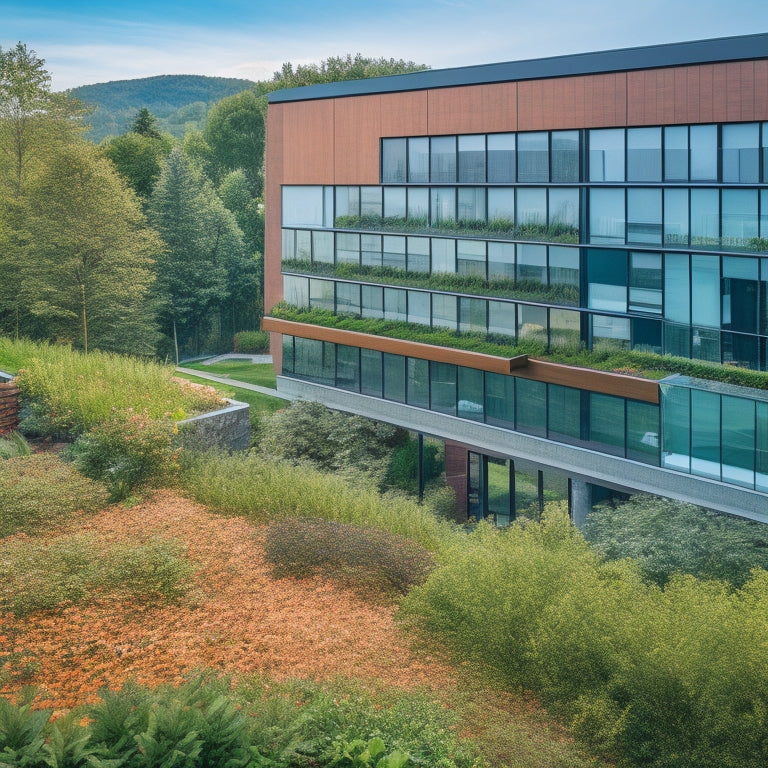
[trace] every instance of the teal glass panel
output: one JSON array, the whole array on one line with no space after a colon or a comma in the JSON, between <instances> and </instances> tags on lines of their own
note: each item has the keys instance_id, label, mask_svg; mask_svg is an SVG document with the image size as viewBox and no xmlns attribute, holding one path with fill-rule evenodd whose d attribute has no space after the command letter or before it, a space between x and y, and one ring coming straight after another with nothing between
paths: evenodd
<instances>
[{"instance_id":1,"label":"teal glass panel","mask_svg":"<svg viewBox=\"0 0 768 768\"><path fill-rule=\"evenodd\" d=\"M550 384L547 389L548 403L548 438L554 440L565 443L576 444L581 442L581 391L570 387Z\"/></svg>"},{"instance_id":2,"label":"teal glass panel","mask_svg":"<svg viewBox=\"0 0 768 768\"><path fill-rule=\"evenodd\" d=\"M329 280L310 279L309 283L310 297L310 307L315 308L327 309L332 312L335 311L335 289L334 282Z\"/></svg>"},{"instance_id":3,"label":"teal glass panel","mask_svg":"<svg viewBox=\"0 0 768 768\"><path fill-rule=\"evenodd\" d=\"M492 134L487 136L488 178L488 183L514 183L516 179L516 135L512 133Z\"/></svg>"},{"instance_id":4,"label":"teal glass panel","mask_svg":"<svg viewBox=\"0 0 768 768\"><path fill-rule=\"evenodd\" d=\"M515 244L502 242L488 242L488 280L509 280L513 281L515 278Z\"/></svg>"},{"instance_id":5,"label":"teal glass panel","mask_svg":"<svg viewBox=\"0 0 768 768\"><path fill-rule=\"evenodd\" d=\"M485 373L486 386L485 393L486 415L486 422L492 425L515 429L515 379L510 376L493 373Z\"/></svg>"},{"instance_id":6,"label":"teal glass panel","mask_svg":"<svg viewBox=\"0 0 768 768\"><path fill-rule=\"evenodd\" d=\"M664 313L666 319L680 323L686 324L690 323L690 267L688 254L674 254L668 253L664 255L665 267L664 285L665 299ZM683 356L688 357L689 353Z\"/></svg>"},{"instance_id":7,"label":"teal glass panel","mask_svg":"<svg viewBox=\"0 0 768 768\"><path fill-rule=\"evenodd\" d=\"M281 371L283 375L291 375L294 370L294 337L289 335L282 335L282 367Z\"/></svg>"},{"instance_id":8,"label":"teal glass panel","mask_svg":"<svg viewBox=\"0 0 768 768\"><path fill-rule=\"evenodd\" d=\"M322 362L322 342L317 341L300 337L295 337L294 346L294 376L312 381L314 381L316 373L321 368Z\"/></svg>"},{"instance_id":9,"label":"teal glass panel","mask_svg":"<svg viewBox=\"0 0 768 768\"><path fill-rule=\"evenodd\" d=\"M382 251L382 237L379 235L361 235L361 264L364 266L381 267L383 262Z\"/></svg>"},{"instance_id":10,"label":"teal glass panel","mask_svg":"<svg viewBox=\"0 0 768 768\"><path fill-rule=\"evenodd\" d=\"M350 283L336 282L336 312L340 314L349 314L357 316L361 315L361 288L360 284Z\"/></svg>"},{"instance_id":11,"label":"teal glass panel","mask_svg":"<svg viewBox=\"0 0 768 768\"><path fill-rule=\"evenodd\" d=\"M482 299L476 299L464 297L459 297L459 330L464 333L469 332L473 332L485 334L487 331L487 302Z\"/></svg>"},{"instance_id":12,"label":"teal glass panel","mask_svg":"<svg viewBox=\"0 0 768 768\"><path fill-rule=\"evenodd\" d=\"M762 189L760 192L760 205L759 234L760 240L749 245L754 246L754 250L762 250L768 248L768 189ZM768 175L768 167L766 167L766 172ZM768 133L768 128L765 132Z\"/></svg>"},{"instance_id":13,"label":"teal glass panel","mask_svg":"<svg viewBox=\"0 0 768 768\"><path fill-rule=\"evenodd\" d=\"M385 236L383 238L383 266L388 267L405 270L406 266L406 238L401 236Z\"/></svg>"},{"instance_id":14,"label":"teal glass panel","mask_svg":"<svg viewBox=\"0 0 768 768\"><path fill-rule=\"evenodd\" d=\"M458 137L458 181L462 183L483 183L486 179L486 135L464 135Z\"/></svg>"},{"instance_id":15,"label":"teal glass panel","mask_svg":"<svg viewBox=\"0 0 768 768\"><path fill-rule=\"evenodd\" d=\"M407 321L407 294L404 289L384 288L384 319L388 320L403 321Z\"/></svg>"},{"instance_id":16,"label":"teal glass panel","mask_svg":"<svg viewBox=\"0 0 768 768\"><path fill-rule=\"evenodd\" d=\"M430 389L430 406L431 410L451 415L456 415L457 397L457 369L455 365L433 361L429 365Z\"/></svg>"},{"instance_id":17,"label":"teal glass panel","mask_svg":"<svg viewBox=\"0 0 768 768\"><path fill-rule=\"evenodd\" d=\"M538 436L545 437L547 425L546 414L547 410L546 385L542 382L525 379L517 378L516 383L517 409L516 407L517 427L519 431Z\"/></svg>"},{"instance_id":18,"label":"teal glass panel","mask_svg":"<svg viewBox=\"0 0 768 768\"><path fill-rule=\"evenodd\" d=\"M660 253L630 252L629 288L629 311L657 314L662 312L663 293L662 288L662 257Z\"/></svg>"},{"instance_id":19,"label":"teal glass panel","mask_svg":"<svg viewBox=\"0 0 768 768\"><path fill-rule=\"evenodd\" d=\"M519 133L517 139L518 182L524 183L549 182L549 138L547 132L534 132L532 133Z\"/></svg>"},{"instance_id":20,"label":"teal glass panel","mask_svg":"<svg viewBox=\"0 0 768 768\"><path fill-rule=\"evenodd\" d=\"M623 129L594 129L589 131L589 180L595 182L613 182L618 181L623 182L625 178L625 141Z\"/></svg>"},{"instance_id":21,"label":"teal glass panel","mask_svg":"<svg viewBox=\"0 0 768 768\"><path fill-rule=\"evenodd\" d=\"M759 231L758 222L758 191L754 189L722 189L722 245L723 249L736 248L747 248L758 235Z\"/></svg>"},{"instance_id":22,"label":"teal glass panel","mask_svg":"<svg viewBox=\"0 0 768 768\"><path fill-rule=\"evenodd\" d=\"M657 127L650 128L630 128L627 132L627 181L636 182L661 182L662 165L661 160L661 128Z\"/></svg>"},{"instance_id":23,"label":"teal glass panel","mask_svg":"<svg viewBox=\"0 0 768 768\"><path fill-rule=\"evenodd\" d=\"M408 181L411 183L427 183L429 180L429 139L425 137L408 138Z\"/></svg>"},{"instance_id":24,"label":"teal glass panel","mask_svg":"<svg viewBox=\"0 0 768 768\"><path fill-rule=\"evenodd\" d=\"M381 146L382 157L381 164L381 175L382 183L403 183L406 181L407 163L407 140L403 138L382 139Z\"/></svg>"},{"instance_id":25,"label":"teal glass panel","mask_svg":"<svg viewBox=\"0 0 768 768\"><path fill-rule=\"evenodd\" d=\"M689 175L688 166L688 126L669 126L664 128L664 178L668 181L686 181Z\"/></svg>"},{"instance_id":26,"label":"teal glass panel","mask_svg":"<svg viewBox=\"0 0 768 768\"><path fill-rule=\"evenodd\" d=\"M336 387L350 391L356 392L360 392L360 349L344 345L336 345Z\"/></svg>"},{"instance_id":27,"label":"teal glass panel","mask_svg":"<svg viewBox=\"0 0 768 768\"><path fill-rule=\"evenodd\" d=\"M690 180L695 181L717 181L718 148L717 125L691 125L690 130Z\"/></svg>"},{"instance_id":28,"label":"teal glass panel","mask_svg":"<svg viewBox=\"0 0 768 768\"><path fill-rule=\"evenodd\" d=\"M759 183L759 123L735 123L722 125L722 181L726 183Z\"/></svg>"},{"instance_id":29,"label":"teal glass panel","mask_svg":"<svg viewBox=\"0 0 768 768\"><path fill-rule=\"evenodd\" d=\"M720 243L720 219L719 192L715 189L699 189L695 188L691 190L690 205L690 223L691 247L705 248L718 247Z\"/></svg>"},{"instance_id":30,"label":"teal glass panel","mask_svg":"<svg viewBox=\"0 0 768 768\"><path fill-rule=\"evenodd\" d=\"M661 189L655 188L629 188L627 194L627 241L633 243L655 245L660 245L662 240L662 202Z\"/></svg>"},{"instance_id":31,"label":"teal glass panel","mask_svg":"<svg viewBox=\"0 0 768 768\"><path fill-rule=\"evenodd\" d=\"M540 284L547 285L547 249L545 245L523 244L519 244L517 248L517 281L531 281Z\"/></svg>"},{"instance_id":32,"label":"teal glass panel","mask_svg":"<svg viewBox=\"0 0 768 768\"><path fill-rule=\"evenodd\" d=\"M406 358L403 356L383 353L383 398L403 403L405 402L406 392Z\"/></svg>"},{"instance_id":33,"label":"teal glass panel","mask_svg":"<svg viewBox=\"0 0 768 768\"><path fill-rule=\"evenodd\" d=\"M756 490L768 492L768 403L764 402L756 402L756 437L755 448Z\"/></svg>"},{"instance_id":34,"label":"teal glass panel","mask_svg":"<svg viewBox=\"0 0 768 768\"><path fill-rule=\"evenodd\" d=\"M745 334L724 332L721 334L722 356L722 362L726 363L730 363L742 368L755 369L759 369L758 347L759 349L759 337Z\"/></svg>"},{"instance_id":35,"label":"teal glass panel","mask_svg":"<svg viewBox=\"0 0 768 768\"><path fill-rule=\"evenodd\" d=\"M718 329L691 326L691 358L717 363L721 363L720 339L721 333Z\"/></svg>"},{"instance_id":36,"label":"teal glass panel","mask_svg":"<svg viewBox=\"0 0 768 768\"><path fill-rule=\"evenodd\" d=\"M367 395L379 398L383 396L383 357L382 353L374 350L360 349L360 375L361 385L360 389L361 393Z\"/></svg>"},{"instance_id":37,"label":"teal glass panel","mask_svg":"<svg viewBox=\"0 0 768 768\"><path fill-rule=\"evenodd\" d=\"M547 345L548 335L547 308L542 306L518 304L518 341L526 340L539 342L543 345Z\"/></svg>"},{"instance_id":38,"label":"teal glass panel","mask_svg":"<svg viewBox=\"0 0 768 768\"><path fill-rule=\"evenodd\" d=\"M690 444L691 436L690 417L691 413L690 390L685 388L661 385L662 454L662 466L672 469L690 473Z\"/></svg>"},{"instance_id":39,"label":"teal glass panel","mask_svg":"<svg viewBox=\"0 0 768 768\"><path fill-rule=\"evenodd\" d=\"M587 253L587 272L589 295L588 304L590 308L616 312L627 312L628 262L628 256L627 251L590 249Z\"/></svg>"},{"instance_id":40,"label":"teal glass panel","mask_svg":"<svg viewBox=\"0 0 768 768\"><path fill-rule=\"evenodd\" d=\"M551 181L557 183L572 183L580 181L579 131L553 131L551 135Z\"/></svg>"},{"instance_id":41,"label":"teal glass panel","mask_svg":"<svg viewBox=\"0 0 768 768\"><path fill-rule=\"evenodd\" d=\"M361 292L362 305L361 308L361 316L368 318L384 319L384 307L383 288L378 286L373 286L363 285Z\"/></svg>"},{"instance_id":42,"label":"teal glass panel","mask_svg":"<svg viewBox=\"0 0 768 768\"><path fill-rule=\"evenodd\" d=\"M458 392L457 415L462 418L478 421L484 421L484 376L482 371L464 367L458 367Z\"/></svg>"},{"instance_id":43,"label":"teal glass panel","mask_svg":"<svg viewBox=\"0 0 768 768\"><path fill-rule=\"evenodd\" d=\"M660 410L658 405L631 400L626 400L627 428L627 444L626 457L635 461L658 466L660 462L660 444L659 440L660 424Z\"/></svg>"},{"instance_id":44,"label":"teal glass panel","mask_svg":"<svg viewBox=\"0 0 768 768\"><path fill-rule=\"evenodd\" d=\"M721 322L720 309L720 258L716 256L699 255L693 254L691 263L692 324L713 327L719 327Z\"/></svg>"},{"instance_id":45,"label":"teal glass panel","mask_svg":"<svg viewBox=\"0 0 768 768\"><path fill-rule=\"evenodd\" d=\"M750 488L755 487L755 454L756 422L755 401L722 395L721 405L722 409L722 481Z\"/></svg>"},{"instance_id":46,"label":"teal glass panel","mask_svg":"<svg viewBox=\"0 0 768 768\"><path fill-rule=\"evenodd\" d=\"M656 354L662 354L662 323L658 320L647 318L631 318L630 322L631 328L631 348L634 350Z\"/></svg>"},{"instance_id":47,"label":"teal glass panel","mask_svg":"<svg viewBox=\"0 0 768 768\"><path fill-rule=\"evenodd\" d=\"M625 222L626 218L624 189L608 188L594 188L589 190L590 200L590 224L589 241L593 243L603 243L608 244L625 242Z\"/></svg>"},{"instance_id":48,"label":"teal glass panel","mask_svg":"<svg viewBox=\"0 0 768 768\"><path fill-rule=\"evenodd\" d=\"M407 291L408 311L408 320L409 322L430 327L431 322L430 299L430 293L423 291Z\"/></svg>"},{"instance_id":49,"label":"teal glass panel","mask_svg":"<svg viewBox=\"0 0 768 768\"><path fill-rule=\"evenodd\" d=\"M283 275L283 296L285 301L289 304L302 308L307 308L310 306L309 299L309 279L307 278L289 275Z\"/></svg>"},{"instance_id":50,"label":"teal glass panel","mask_svg":"<svg viewBox=\"0 0 768 768\"><path fill-rule=\"evenodd\" d=\"M664 190L663 194L664 204L664 244L670 247L683 248L688 247L689 241L689 193L687 189L679 189L673 188Z\"/></svg>"},{"instance_id":51,"label":"teal glass panel","mask_svg":"<svg viewBox=\"0 0 768 768\"><path fill-rule=\"evenodd\" d=\"M757 333L759 325L759 302L758 259L754 258L722 257L722 327L745 333Z\"/></svg>"},{"instance_id":52,"label":"teal glass panel","mask_svg":"<svg viewBox=\"0 0 768 768\"><path fill-rule=\"evenodd\" d=\"M592 392L589 395L589 446L602 452L621 456L625 455L625 433L626 429L625 416L625 399Z\"/></svg>"},{"instance_id":53,"label":"teal glass panel","mask_svg":"<svg viewBox=\"0 0 768 768\"><path fill-rule=\"evenodd\" d=\"M721 470L721 455L720 448L721 432L720 395L710 392L693 389L691 393L691 473L697 475L720 480Z\"/></svg>"},{"instance_id":54,"label":"teal glass panel","mask_svg":"<svg viewBox=\"0 0 768 768\"><path fill-rule=\"evenodd\" d=\"M427 409L429 406L429 392L430 388L429 373L429 365L428 361L414 358L407 358L407 384L406 395L408 404Z\"/></svg>"},{"instance_id":55,"label":"teal glass panel","mask_svg":"<svg viewBox=\"0 0 768 768\"><path fill-rule=\"evenodd\" d=\"M488 303L488 333L501 336L506 338L501 340L504 344L508 338L510 343L515 343L517 330L516 311L517 306L515 303L489 300Z\"/></svg>"},{"instance_id":56,"label":"teal glass panel","mask_svg":"<svg viewBox=\"0 0 768 768\"><path fill-rule=\"evenodd\" d=\"M435 327L441 327L456 331L458 327L457 304L457 296L449 294L444 294L434 293L432 296L432 325Z\"/></svg>"},{"instance_id":57,"label":"teal glass panel","mask_svg":"<svg viewBox=\"0 0 768 768\"><path fill-rule=\"evenodd\" d=\"M429 273L430 269L430 239L425 237L407 237L407 271L412 272Z\"/></svg>"},{"instance_id":58,"label":"teal glass panel","mask_svg":"<svg viewBox=\"0 0 768 768\"><path fill-rule=\"evenodd\" d=\"M457 165L456 136L431 137L430 144L430 181L436 183L451 183L456 181Z\"/></svg>"}]
</instances>

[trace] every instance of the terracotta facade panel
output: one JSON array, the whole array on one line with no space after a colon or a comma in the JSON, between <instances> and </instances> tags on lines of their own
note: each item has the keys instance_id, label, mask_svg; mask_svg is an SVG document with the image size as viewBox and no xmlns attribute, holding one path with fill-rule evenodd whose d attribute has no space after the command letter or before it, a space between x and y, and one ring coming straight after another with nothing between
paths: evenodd
<instances>
[{"instance_id":1,"label":"terracotta facade panel","mask_svg":"<svg viewBox=\"0 0 768 768\"><path fill-rule=\"evenodd\" d=\"M285 147L290 147L290 151L284 154L282 184L334 184L334 100L317 100L291 103L286 105L283 121L283 141Z\"/></svg>"},{"instance_id":2,"label":"terracotta facade panel","mask_svg":"<svg viewBox=\"0 0 768 768\"><path fill-rule=\"evenodd\" d=\"M377 95L335 99L334 132L335 184L379 184L379 141L381 134L381 97Z\"/></svg>"},{"instance_id":3,"label":"terracotta facade panel","mask_svg":"<svg viewBox=\"0 0 768 768\"><path fill-rule=\"evenodd\" d=\"M397 137L402 136L419 136L428 134L428 91L417 91L404 93L386 94L379 95L380 103L380 114L381 136Z\"/></svg>"},{"instance_id":4,"label":"terracotta facade panel","mask_svg":"<svg viewBox=\"0 0 768 768\"><path fill-rule=\"evenodd\" d=\"M512 132L517 130L517 83L501 83L495 84L428 90L428 132L432 135L460 133Z\"/></svg>"}]
</instances>

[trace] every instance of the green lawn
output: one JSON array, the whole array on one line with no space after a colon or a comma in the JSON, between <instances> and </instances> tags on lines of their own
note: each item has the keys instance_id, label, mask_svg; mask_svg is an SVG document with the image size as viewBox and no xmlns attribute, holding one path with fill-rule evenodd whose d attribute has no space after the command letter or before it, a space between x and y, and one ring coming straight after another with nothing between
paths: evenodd
<instances>
[{"instance_id":1,"label":"green lawn","mask_svg":"<svg viewBox=\"0 0 768 768\"><path fill-rule=\"evenodd\" d=\"M274 370L271 364L254 364L247 360L238 360L234 359L208 365L200 363L184 363L183 367L197 370L253 384L270 388L276 388L276 378Z\"/></svg>"},{"instance_id":2,"label":"green lawn","mask_svg":"<svg viewBox=\"0 0 768 768\"><path fill-rule=\"evenodd\" d=\"M250 390L237 387L233 385L225 385L194 376L176 372L176 376L198 383L214 387L222 396L247 403L251 406L251 419L259 418L262 413L269 414L286 407L287 402L283 399L266 395Z\"/></svg>"}]
</instances>

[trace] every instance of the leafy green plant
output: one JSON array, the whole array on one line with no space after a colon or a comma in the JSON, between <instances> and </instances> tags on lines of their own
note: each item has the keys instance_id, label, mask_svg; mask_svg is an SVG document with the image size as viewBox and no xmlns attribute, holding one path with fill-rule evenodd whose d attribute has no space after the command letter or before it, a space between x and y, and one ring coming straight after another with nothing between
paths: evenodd
<instances>
[{"instance_id":1,"label":"leafy green plant","mask_svg":"<svg viewBox=\"0 0 768 768\"><path fill-rule=\"evenodd\" d=\"M47 765L45 747L45 728L51 714L49 710L33 710L32 703L29 699L16 706L5 698L0 697L0 766L42 768Z\"/></svg>"},{"instance_id":2,"label":"leafy green plant","mask_svg":"<svg viewBox=\"0 0 768 768\"><path fill-rule=\"evenodd\" d=\"M351 587L375 593L406 593L412 586L423 583L435 565L433 556L424 548L402 536L379 530L331 521L294 518L273 522L267 529L265 548L267 560L273 565L276 575L305 577L319 573L326 577L339 580Z\"/></svg>"},{"instance_id":3,"label":"leafy green plant","mask_svg":"<svg viewBox=\"0 0 768 768\"><path fill-rule=\"evenodd\" d=\"M334 755L329 765L356 768L403 768L410 760L410 756L398 748L385 755L386 749L383 739L377 736L367 741L363 739L355 739L350 742L338 740L333 743Z\"/></svg>"},{"instance_id":4,"label":"leafy green plant","mask_svg":"<svg viewBox=\"0 0 768 768\"><path fill-rule=\"evenodd\" d=\"M18 432L13 432L8 435L0 438L0 460L21 456L26 456L31 455L32 451L28 443L22 435Z\"/></svg>"},{"instance_id":5,"label":"leafy green plant","mask_svg":"<svg viewBox=\"0 0 768 768\"><path fill-rule=\"evenodd\" d=\"M80 512L93 513L102 507L107 501L107 493L102 485L83 476L70 464L53 454L40 454L8 459L0 463L0 539L22 530L28 533L39 532L62 522Z\"/></svg>"},{"instance_id":6,"label":"leafy green plant","mask_svg":"<svg viewBox=\"0 0 768 768\"><path fill-rule=\"evenodd\" d=\"M255 354L268 353L270 336L266 331L240 331L234 335L234 351L246 354Z\"/></svg>"}]
</instances>

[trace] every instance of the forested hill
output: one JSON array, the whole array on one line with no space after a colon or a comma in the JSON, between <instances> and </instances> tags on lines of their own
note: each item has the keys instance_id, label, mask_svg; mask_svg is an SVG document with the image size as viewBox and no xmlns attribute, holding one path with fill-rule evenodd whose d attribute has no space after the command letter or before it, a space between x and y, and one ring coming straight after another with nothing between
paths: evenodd
<instances>
[{"instance_id":1,"label":"forested hill","mask_svg":"<svg viewBox=\"0 0 768 768\"><path fill-rule=\"evenodd\" d=\"M189 75L163 75L153 77L109 82L84 86L72 89L71 94L79 100L96 108L89 118L92 129L88 135L95 143L109 135L120 135L126 131L139 109L146 107L157 117L160 127L176 136L181 137L188 126L202 128L207 109L216 101L254 86L253 82L243 79Z\"/></svg>"}]
</instances>

